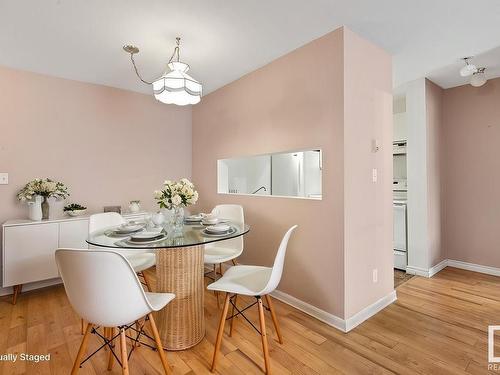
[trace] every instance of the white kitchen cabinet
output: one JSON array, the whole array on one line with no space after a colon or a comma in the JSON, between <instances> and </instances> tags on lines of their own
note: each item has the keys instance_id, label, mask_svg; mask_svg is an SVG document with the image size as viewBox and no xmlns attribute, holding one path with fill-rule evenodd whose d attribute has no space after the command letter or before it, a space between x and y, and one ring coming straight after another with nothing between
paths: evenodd
<instances>
[{"instance_id":1,"label":"white kitchen cabinet","mask_svg":"<svg viewBox=\"0 0 500 375\"><path fill-rule=\"evenodd\" d=\"M43 286L47 283L57 282L59 276L55 258L55 250L59 248L71 248L88 249L87 239L89 220L88 216L69 217L39 221L21 220L9 220L3 224L2 269L2 287L9 287L14 286L14 302L23 284L33 283L29 288L33 289ZM123 215L126 220L134 220L139 221L145 218L146 212L133 213L127 213Z\"/></svg>"},{"instance_id":2,"label":"white kitchen cabinet","mask_svg":"<svg viewBox=\"0 0 500 375\"><path fill-rule=\"evenodd\" d=\"M5 287L29 283L58 277L58 270L54 258L54 251L58 248L59 227L59 223L45 223L37 225L14 226L4 227L3 236L3 286Z\"/></svg>"}]
</instances>

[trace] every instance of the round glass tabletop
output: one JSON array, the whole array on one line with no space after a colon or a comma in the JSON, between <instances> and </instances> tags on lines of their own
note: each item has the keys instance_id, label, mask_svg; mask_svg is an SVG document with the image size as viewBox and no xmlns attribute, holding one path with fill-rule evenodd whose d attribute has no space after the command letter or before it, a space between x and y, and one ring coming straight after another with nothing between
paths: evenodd
<instances>
[{"instance_id":1,"label":"round glass tabletop","mask_svg":"<svg viewBox=\"0 0 500 375\"><path fill-rule=\"evenodd\" d=\"M145 229L131 233L121 233L118 226L108 228L90 233L86 241L88 244L100 247L138 249L155 249L181 247L197 246L238 237L244 235L249 232L250 228L248 225L234 222L225 222L230 228L227 232L220 234L211 233L207 229L208 227L198 223L194 224L184 224L182 234L174 236L164 231L158 233L157 237L149 238L145 238L139 235L148 229Z\"/></svg>"}]
</instances>

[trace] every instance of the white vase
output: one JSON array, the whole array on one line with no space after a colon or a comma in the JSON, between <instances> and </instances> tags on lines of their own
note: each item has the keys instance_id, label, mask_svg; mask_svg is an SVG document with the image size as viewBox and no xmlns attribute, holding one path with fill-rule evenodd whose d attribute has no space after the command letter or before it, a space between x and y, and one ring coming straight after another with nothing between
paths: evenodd
<instances>
[{"instance_id":1,"label":"white vase","mask_svg":"<svg viewBox=\"0 0 500 375\"><path fill-rule=\"evenodd\" d=\"M55 197L47 197L46 199L49 207L48 214L48 219L53 219L57 217L58 216L57 211L57 198Z\"/></svg>"},{"instance_id":2,"label":"white vase","mask_svg":"<svg viewBox=\"0 0 500 375\"><path fill-rule=\"evenodd\" d=\"M43 196L35 196L35 197L34 201L32 201L28 202L28 215L30 220L36 221L40 221L42 218L42 209L41 205L43 200Z\"/></svg>"}]
</instances>

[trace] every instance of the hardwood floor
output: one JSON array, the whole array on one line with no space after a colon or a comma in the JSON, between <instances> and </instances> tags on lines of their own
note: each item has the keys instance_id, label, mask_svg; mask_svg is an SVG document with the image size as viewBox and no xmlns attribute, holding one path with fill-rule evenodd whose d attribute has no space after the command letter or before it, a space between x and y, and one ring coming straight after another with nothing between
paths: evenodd
<instances>
[{"instance_id":1,"label":"hardwood floor","mask_svg":"<svg viewBox=\"0 0 500 375\"><path fill-rule=\"evenodd\" d=\"M408 274L404 271L398 270L399 269L394 269L394 288L397 288L404 283L411 279L414 275Z\"/></svg>"},{"instance_id":2,"label":"hardwood floor","mask_svg":"<svg viewBox=\"0 0 500 375\"><path fill-rule=\"evenodd\" d=\"M397 288L398 298L396 302L346 335L276 300L274 304L280 321L284 344L279 346L270 315L266 317L273 374L469 374L488 374L487 353L487 328L489 324L500 324L500 278L451 268L447 268L430 279L414 277ZM61 285L21 294L16 305L11 305L10 295L0 299L0 355L10 353L51 354L51 361L37 363L0 361L0 374L69 374L81 340L79 316L74 315ZM221 374L260 374L263 363L260 336L240 318L231 336L224 335L217 370ZM191 350L180 352L168 352L167 357L175 374L208 374L220 311L214 294L206 292L207 333L204 340ZM162 374L162 367L158 354L142 345L132 356L129 365L131 374ZM102 351L81 369L81 374L121 374L116 364L112 372L107 371L107 355ZM253 308L249 315L254 322L258 322L257 309ZM89 351L96 348L96 340L93 336L89 341ZM495 352L500 354L500 336Z\"/></svg>"}]
</instances>

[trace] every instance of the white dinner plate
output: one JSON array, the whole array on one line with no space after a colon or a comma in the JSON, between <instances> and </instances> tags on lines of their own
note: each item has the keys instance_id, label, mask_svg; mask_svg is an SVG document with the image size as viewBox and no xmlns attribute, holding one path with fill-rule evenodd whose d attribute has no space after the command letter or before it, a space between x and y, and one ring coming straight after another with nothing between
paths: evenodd
<instances>
[{"instance_id":1,"label":"white dinner plate","mask_svg":"<svg viewBox=\"0 0 500 375\"><path fill-rule=\"evenodd\" d=\"M232 227L226 224L216 224L218 225L208 226L206 229L207 232L215 233L219 233L228 232L231 228Z\"/></svg>"},{"instance_id":2,"label":"white dinner plate","mask_svg":"<svg viewBox=\"0 0 500 375\"><path fill-rule=\"evenodd\" d=\"M143 229L144 228L144 224L124 224L113 230L113 232L117 233L118 234L125 234L137 232Z\"/></svg>"},{"instance_id":3,"label":"white dinner plate","mask_svg":"<svg viewBox=\"0 0 500 375\"><path fill-rule=\"evenodd\" d=\"M156 239L161 236L164 236L164 234L156 231L145 231L137 233L136 233L132 235L130 239L135 242L142 242L144 241Z\"/></svg>"},{"instance_id":4,"label":"white dinner plate","mask_svg":"<svg viewBox=\"0 0 500 375\"><path fill-rule=\"evenodd\" d=\"M164 234L159 238L148 241L134 241L130 238L124 241L127 242L128 244L139 245L145 245L159 242L165 240L166 237L168 237Z\"/></svg>"},{"instance_id":5,"label":"white dinner plate","mask_svg":"<svg viewBox=\"0 0 500 375\"><path fill-rule=\"evenodd\" d=\"M186 216L185 221L195 222L198 222L202 220L204 218L200 215L192 215L187 217Z\"/></svg>"},{"instance_id":6,"label":"white dinner plate","mask_svg":"<svg viewBox=\"0 0 500 375\"><path fill-rule=\"evenodd\" d=\"M205 228L201 231L204 236L213 237L223 237L232 234L236 232L236 228L232 227L228 230L229 231L219 233L207 232L207 229L209 228Z\"/></svg>"}]
</instances>

